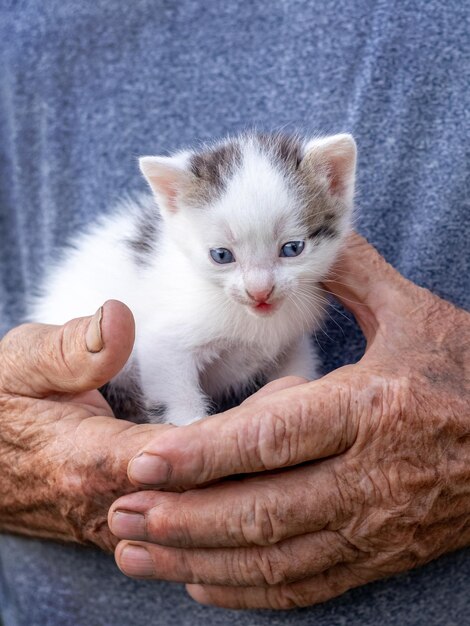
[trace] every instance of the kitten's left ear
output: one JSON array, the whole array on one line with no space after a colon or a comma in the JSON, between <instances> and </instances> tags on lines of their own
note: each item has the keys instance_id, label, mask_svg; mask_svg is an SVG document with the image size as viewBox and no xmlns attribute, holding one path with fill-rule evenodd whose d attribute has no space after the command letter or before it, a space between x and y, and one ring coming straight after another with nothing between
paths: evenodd
<instances>
[{"instance_id":1,"label":"kitten's left ear","mask_svg":"<svg viewBox=\"0 0 470 626\"><path fill-rule=\"evenodd\" d=\"M158 203L163 212L176 213L179 207L179 198L184 191L191 183L192 173L187 169L184 156L180 155L174 157L146 156L139 158L139 164L141 171L149 184Z\"/></svg>"},{"instance_id":2,"label":"kitten's left ear","mask_svg":"<svg viewBox=\"0 0 470 626\"><path fill-rule=\"evenodd\" d=\"M340 197L348 206L352 204L354 192L356 161L356 144L352 135L344 133L312 140L305 145L304 154L300 166L310 168L314 171L325 176L331 194Z\"/></svg>"}]
</instances>

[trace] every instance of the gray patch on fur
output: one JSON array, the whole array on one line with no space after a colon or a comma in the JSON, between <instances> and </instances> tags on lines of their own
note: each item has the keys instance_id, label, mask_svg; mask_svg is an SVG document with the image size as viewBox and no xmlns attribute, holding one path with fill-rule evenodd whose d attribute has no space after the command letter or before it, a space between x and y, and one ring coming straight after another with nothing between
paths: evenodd
<instances>
[{"instance_id":1,"label":"gray patch on fur","mask_svg":"<svg viewBox=\"0 0 470 626\"><path fill-rule=\"evenodd\" d=\"M138 365L134 362L126 366L126 374L125 378L111 381L99 389L102 394L112 409L114 414L118 418L133 422L138 424L147 423L165 423L164 419L167 407L163 402L153 407L149 408L145 400L140 382L140 377Z\"/></svg>"},{"instance_id":2,"label":"gray patch on fur","mask_svg":"<svg viewBox=\"0 0 470 626\"><path fill-rule=\"evenodd\" d=\"M339 236L338 224L339 220L348 209L340 198L331 193L329 185L328 173L325 163L321 161L317 154L307 154L303 159L299 168L297 178L300 190L303 196L305 208L303 222L308 233L308 237L312 239L321 238L334 238Z\"/></svg>"},{"instance_id":3,"label":"gray patch on fur","mask_svg":"<svg viewBox=\"0 0 470 626\"><path fill-rule=\"evenodd\" d=\"M150 409L147 409L147 414L153 418L157 417L160 418L158 421L164 422L164 417L168 409L168 407L163 403L160 404ZM154 424L156 420L152 419L152 421Z\"/></svg>"},{"instance_id":4,"label":"gray patch on fur","mask_svg":"<svg viewBox=\"0 0 470 626\"><path fill-rule=\"evenodd\" d=\"M136 423L146 423L150 421L148 413L145 404L141 386L139 380L139 373L136 365L128 366L126 378L121 381L111 381L99 389L102 394L112 409L115 416L120 419L124 419Z\"/></svg>"},{"instance_id":5,"label":"gray patch on fur","mask_svg":"<svg viewBox=\"0 0 470 626\"><path fill-rule=\"evenodd\" d=\"M141 389L131 385L126 387L118 386L112 383L108 383L99 389L113 411L115 417L138 423L145 423L148 421L146 409L142 401L143 399Z\"/></svg>"},{"instance_id":6,"label":"gray patch on fur","mask_svg":"<svg viewBox=\"0 0 470 626\"><path fill-rule=\"evenodd\" d=\"M308 239L327 238L334 238L339 235L338 231L332 226L325 222L315 230L308 235Z\"/></svg>"},{"instance_id":7,"label":"gray patch on fur","mask_svg":"<svg viewBox=\"0 0 470 626\"><path fill-rule=\"evenodd\" d=\"M227 181L241 164L241 151L238 142L228 142L197 154L192 155L190 162L190 167L192 172L202 187L205 196L210 197L221 192L225 189Z\"/></svg>"},{"instance_id":8,"label":"gray patch on fur","mask_svg":"<svg viewBox=\"0 0 470 626\"><path fill-rule=\"evenodd\" d=\"M257 142L263 151L267 153L274 161L279 163L283 167L288 169L292 173L297 172L302 159L302 144L298 137L286 135L281 133L275 133L271 134L259 133L253 137Z\"/></svg>"},{"instance_id":9,"label":"gray patch on fur","mask_svg":"<svg viewBox=\"0 0 470 626\"><path fill-rule=\"evenodd\" d=\"M183 193L183 200L192 206L200 207L213 201L226 189L227 183L242 164L244 147L250 144L256 146L262 154L269 158L273 165L285 174L287 183L291 185L293 193L298 195L300 203L304 206L302 224L308 237L313 239L324 238L333 238L339 235L338 220L344 213L346 209L341 200L331 194L328 181L328 175L325 164L317 154L304 155L303 141L297 135L290 135L279 133L247 133L234 140L230 140L192 155L190 159L190 168L193 175L193 181Z\"/></svg>"},{"instance_id":10,"label":"gray patch on fur","mask_svg":"<svg viewBox=\"0 0 470 626\"><path fill-rule=\"evenodd\" d=\"M137 264L143 266L148 265L151 257L156 250L157 246L161 217L156 207L142 207L142 213L134 219L135 227L135 233L130 237L124 240L127 246L131 251L134 259Z\"/></svg>"},{"instance_id":11,"label":"gray patch on fur","mask_svg":"<svg viewBox=\"0 0 470 626\"><path fill-rule=\"evenodd\" d=\"M326 190L322 189L320 185L316 186L310 183L305 193L306 199L306 209L303 216L303 222L310 239L327 238L334 238L339 235L338 224L339 218L343 215L345 208L342 203L338 201Z\"/></svg>"},{"instance_id":12,"label":"gray patch on fur","mask_svg":"<svg viewBox=\"0 0 470 626\"><path fill-rule=\"evenodd\" d=\"M263 133L246 134L235 140L231 140L190 156L190 169L195 178L194 183L186 196L186 200L194 204L199 204L213 200L226 189L227 183L242 164L243 146L250 142L257 144L261 152L265 154L270 158L274 165L278 164L281 168L294 172L298 169L302 155L302 143L297 137L276 133L271 134Z\"/></svg>"},{"instance_id":13,"label":"gray patch on fur","mask_svg":"<svg viewBox=\"0 0 470 626\"><path fill-rule=\"evenodd\" d=\"M303 226L307 229L308 237L313 239L324 238L333 238L339 235L337 227L338 217L343 214L345 207L331 193L328 186L328 180L325 174L325 164L311 156L304 158L302 141L296 136L285 135L281 133L265 134L260 133L253 137L260 147L261 151L269 157L275 166L280 167L285 173L287 179L293 187L293 193L300 194L300 201L304 207L303 216Z\"/></svg>"}]
</instances>

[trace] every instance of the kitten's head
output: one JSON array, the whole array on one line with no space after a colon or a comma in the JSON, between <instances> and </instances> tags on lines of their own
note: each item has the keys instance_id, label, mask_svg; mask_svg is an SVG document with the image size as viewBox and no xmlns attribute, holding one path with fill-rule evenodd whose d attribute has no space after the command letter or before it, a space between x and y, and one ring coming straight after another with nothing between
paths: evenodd
<instances>
[{"instance_id":1,"label":"kitten's head","mask_svg":"<svg viewBox=\"0 0 470 626\"><path fill-rule=\"evenodd\" d=\"M307 141L281 135L246 134L199 151L182 152L170 157L141 157L140 167L151 187L172 240L193 260L196 267L223 290L227 297L256 315L273 314L288 299L301 302L316 283L324 278L350 225L354 190L356 147L351 135L343 134Z\"/></svg>"}]
</instances>

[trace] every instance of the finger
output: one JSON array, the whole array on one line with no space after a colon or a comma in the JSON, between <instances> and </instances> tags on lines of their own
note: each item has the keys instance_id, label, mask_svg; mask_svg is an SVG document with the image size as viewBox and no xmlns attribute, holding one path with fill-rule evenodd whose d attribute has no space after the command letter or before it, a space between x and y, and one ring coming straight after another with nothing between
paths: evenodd
<instances>
[{"instance_id":1,"label":"finger","mask_svg":"<svg viewBox=\"0 0 470 626\"><path fill-rule=\"evenodd\" d=\"M360 325L368 342L374 338L378 328L380 320L406 316L406 312L417 305L410 296L409 282L384 259L366 239L355 233L351 233L343 246L338 260L331 270L328 278L324 283L327 289L332 292L355 317ZM413 285L415 294L423 290Z\"/></svg>"},{"instance_id":2,"label":"finger","mask_svg":"<svg viewBox=\"0 0 470 626\"><path fill-rule=\"evenodd\" d=\"M304 378L295 376L287 376L282 378L274 380L261 387L258 391L247 398L242 404L245 405L260 398L282 390L308 382L308 380Z\"/></svg>"},{"instance_id":3,"label":"finger","mask_svg":"<svg viewBox=\"0 0 470 626\"><path fill-rule=\"evenodd\" d=\"M172 427L167 424L135 424L122 420L104 416L83 417L79 412L73 412L64 419L58 419L52 429L45 427L42 420L38 421L39 444L49 473L38 482L39 487L48 484L55 494L54 500L46 502L48 508L46 514L50 527L41 526L38 533L42 536L58 536L70 540L71 533L75 541L97 544L109 551L113 551L117 541L109 531L106 516L108 508L116 496L132 491L134 487L129 483L126 470L129 460L149 439ZM38 505L31 511L31 527L35 529L43 504L39 496ZM74 405L43 400L40 404L50 404L60 408ZM31 427L28 431L29 443L32 437ZM10 530L15 531L14 518ZM50 414L58 410L51 407ZM32 471L32 481L36 474Z\"/></svg>"},{"instance_id":4,"label":"finger","mask_svg":"<svg viewBox=\"0 0 470 626\"><path fill-rule=\"evenodd\" d=\"M291 537L328 528L337 528L348 522L353 506L339 485L338 475L341 471L336 469L334 460L313 466L302 467L275 474L264 474L243 480L220 483L206 488L177 493L142 491L124 496L115 501L110 510L108 521L111 532L121 539L145 541L179 548L263 546L273 545Z\"/></svg>"},{"instance_id":5,"label":"finger","mask_svg":"<svg viewBox=\"0 0 470 626\"><path fill-rule=\"evenodd\" d=\"M202 604L234 609L267 609L282 610L306 607L325 602L344 593L353 588L383 577L381 573L376 573L355 565L340 563L325 571L314 576L296 582L265 587L255 586L249 588L192 584L187 585L187 591L192 598Z\"/></svg>"},{"instance_id":6,"label":"finger","mask_svg":"<svg viewBox=\"0 0 470 626\"><path fill-rule=\"evenodd\" d=\"M74 319L61 326L38 324L26 324L18 327L9 332L0 343L0 384L3 390L9 393L39 398L55 392L74 393L95 389L106 383L122 369L130 354L134 340L134 320L131 312L123 303L116 301L108 301L93 316Z\"/></svg>"},{"instance_id":7,"label":"finger","mask_svg":"<svg viewBox=\"0 0 470 626\"><path fill-rule=\"evenodd\" d=\"M316 459L338 454L351 446L356 438L359 422L358 416L362 393L368 394L365 406L369 406L373 388L361 390L361 382L350 374L354 371L354 365L337 371L319 380L280 391L257 399L252 402L200 422L168 432L149 444L140 455L131 461L128 472L132 483L151 486L203 484L218 478L235 474L258 472L290 466Z\"/></svg>"},{"instance_id":8,"label":"finger","mask_svg":"<svg viewBox=\"0 0 470 626\"><path fill-rule=\"evenodd\" d=\"M69 434L73 430L73 454L73 459L70 459L70 466L74 467L75 463L88 472L107 471L111 478L118 475L124 477L126 484L130 485L127 478L127 467L129 460L142 445L151 438L159 436L175 426L168 424L135 424L128 421L106 416L96 416L80 420L70 426L64 424L60 434L63 439L67 433L66 428L69 428ZM59 436L56 445L63 445L63 440Z\"/></svg>"},{"instance_id":9,"label":"finger","mask_svg":"<svg viewBox=\"0 0 470 626\"><path fill-rule=\"evenodd\" d=\"M228 549L183 549L164 547L148 543L121 541L115 551L116 562L123 573L131 577L148 578L178 582L255 587L265 587L303 579L326 569L345 559L356 557L334 531L323 531L292 538L275 546Z\"/></svg>"}]
</instances>

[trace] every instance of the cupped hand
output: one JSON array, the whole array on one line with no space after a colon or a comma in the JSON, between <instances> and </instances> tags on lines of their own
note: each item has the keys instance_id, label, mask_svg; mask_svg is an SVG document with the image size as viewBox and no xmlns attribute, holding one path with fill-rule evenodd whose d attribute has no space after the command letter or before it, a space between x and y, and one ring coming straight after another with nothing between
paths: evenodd
<instances>
[{"instance_id":1,"label":"cupped hand","mask_svg":"<svg viewBox=\"0 0 470 626\"><path fill-rule=\"evenodd\" d=\"M286 608L311 605L339 595L350 588L417 566L447 552L470 544L470 315L401 277L362 237L351 235L334 275L326 287L354 313L367 339L367 351L358 364L343 367L317 381L283 380L264 390L238 408L191 425L166 432L146 446L128 467L130 481L140 487L188 488L183 494L148 490L126 495L113 504L109 517L110 530L121 540L115 552L118 565L127 575L187 582L191 596L202 603L237 608ZM238 480L223 480L236 474Z\"/></svg>"},{"instance_id":2,"label":"cupped hand","mask_svg":"<svg viewBox=\"0 0 470 626\"><path fill-rule=\"evenodd\" d=\"M107 526L108 507L116 497L136 489L127 478L127 464L136 452L158 433L167 430L168 426L137 425L114 418L111 409L97 389L121 370L131 352L134 338L134 322L130 310L119 302L109 301L92 317L75 319L62 326L35 324L22 325L9 332L0 343L0 473L2 477L0 496L0 527L2 531L94 544L111 551L116 543Z\"/></svg>"}]
</instances>

